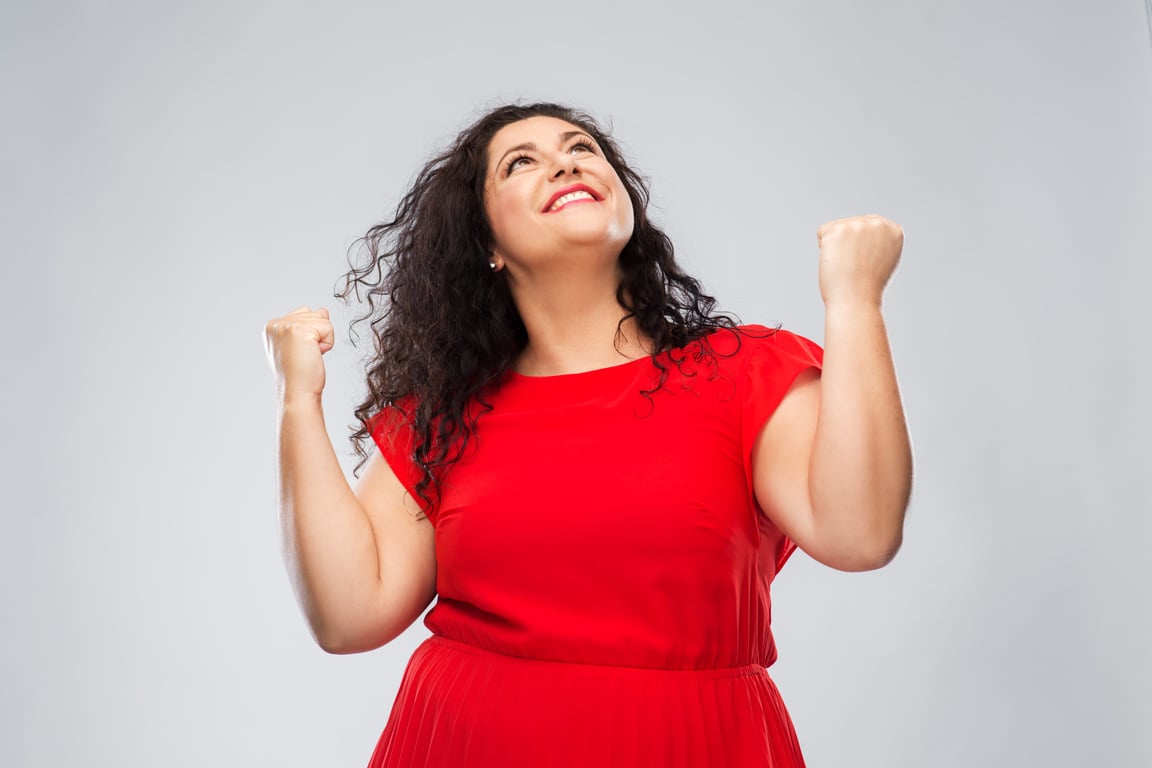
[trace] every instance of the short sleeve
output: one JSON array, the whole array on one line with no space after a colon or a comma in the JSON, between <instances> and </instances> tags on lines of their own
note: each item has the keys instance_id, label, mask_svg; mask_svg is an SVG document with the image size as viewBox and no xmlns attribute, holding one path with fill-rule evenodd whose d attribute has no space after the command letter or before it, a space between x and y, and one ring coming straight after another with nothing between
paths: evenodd
<instances>
[{"instance_id":1,"label":"short sleeve","mask_svg":"<svg viewBox=\"0 0 1152 768\"><path fill-rule=\"evenodd\" d=\"M417 503L434 525L436 521L433 506L424 501L415 489L423 474L412 458L414 438L407 410L402 406L390 406L377 413L369 419L368 425L370 433L381 454L409 494Z\"/></svg>"},{"instance_id":2,"label":"short sleeve","mask_svg":"<svg viewBox=\"0 0 1152 768\"><path fill-rule=\"evenodd\" d=\"M748 345L746 362L741 383L741 437L744 466L750 492L752 488L752 452L759 434L799 375L810 368L822 369L823 350L818 344L802 336L783 330L775 330L753 326L749 330L753 335L743 337L742 342ZM776 553L776 568L780 568L797 547L784 535Z\"/></svg>"}]
</instances>

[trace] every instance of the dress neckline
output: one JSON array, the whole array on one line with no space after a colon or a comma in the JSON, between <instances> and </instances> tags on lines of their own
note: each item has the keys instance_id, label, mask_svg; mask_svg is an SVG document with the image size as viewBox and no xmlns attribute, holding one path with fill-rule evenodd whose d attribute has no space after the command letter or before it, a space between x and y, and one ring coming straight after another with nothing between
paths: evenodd
<instances>
[{"instance_id":1,"label":"dress neckline","mask_svg":"<svg viewBox=\"0 0 1152 768\"><path fill-rule=\"evenodd\" d=\"M510 401L537 406L552 406L558 404L569 406L601 401L631 390L655 369L651 355L609 366L581 372L540 376L528 376L509 369L502 378L498 390L506 406ZM640 391L651 384L643 383L634 388Z\"/></svg>"},{"instance_id":2,"label":"dress neckline","mask_svg":"<svg viewBox=\"0 0 1152 768\"><path fill-rule=\"evenodd\" d=\"M531 382L545 382L550 381L573 380L582 377L594 378L604 376L611 376L615 372L638 365L646 361L652 362L652 355L645 356L629 360L609 366L571 373L543 375L530 375L522 374L510 368L506 374L510 381Z\"/></svg>"}]
</instances>

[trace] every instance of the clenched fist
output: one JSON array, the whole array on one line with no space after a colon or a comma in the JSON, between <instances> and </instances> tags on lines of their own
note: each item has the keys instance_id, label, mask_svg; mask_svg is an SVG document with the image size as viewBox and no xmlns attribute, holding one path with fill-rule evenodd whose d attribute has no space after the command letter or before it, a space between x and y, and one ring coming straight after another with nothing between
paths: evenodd
<instances>
[{"instance_id":1,"label":"clenched fist","mask_svg":"<svg viewBox=\"0 0 1152 768\"><path fill-rule=\"evenodd\" d=\"M900 258L904 237L902 228L897 224L879 215L866 215L840 219L823 224L818 230L817 237L820 250L819 267L819 282L821 294L826 305L862 302L879 305L883 291Z\"/></svg>"},{"instance_id":2,"label":"clenched fist","mask_svg":"<svg viewBox=\"0 0 1152 768\"><path fill-rule=\"evenodd\" d=\"M334 343L334 333L327 309L321 308L314 311L305 306L267 322L263 334L264 345L281 397L295 394L299 395L320 396L325 384L325 372L322 355L330 350Z\"/></svg>"}]
</instances>

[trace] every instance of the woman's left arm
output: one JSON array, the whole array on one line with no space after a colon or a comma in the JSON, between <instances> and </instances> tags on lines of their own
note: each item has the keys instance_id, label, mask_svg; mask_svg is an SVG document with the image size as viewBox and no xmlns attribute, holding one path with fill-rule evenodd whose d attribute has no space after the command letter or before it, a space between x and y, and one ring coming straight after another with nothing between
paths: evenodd
<instances>
[{"instance_id":1,"label":"woman's left arm","mask_svg":"<svg viewBox=\"0 0 1152 768\"><path fill-rule=\"evenodd\" d=\"M758 501L780 528L813 558L835 568L851 571L877 569L890 561L900 546L911 485L911 448L881 308L882 293L902 252L903 232L898 225L879 216L861 216L829 222L820 228L820 289L826 305L825 346L822 375L801 374L759 435L753 459L754 484Z\"/></svg>"}]
</instances>

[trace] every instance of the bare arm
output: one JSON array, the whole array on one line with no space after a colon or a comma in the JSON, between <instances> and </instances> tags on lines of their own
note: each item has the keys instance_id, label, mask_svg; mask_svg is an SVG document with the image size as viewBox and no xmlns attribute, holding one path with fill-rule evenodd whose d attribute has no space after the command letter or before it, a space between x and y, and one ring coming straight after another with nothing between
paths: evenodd
<instances>
[{"instance_id":1,"label":"bare arm","mask_svg":"<svg viewBox=\"0 0 1152 768\"><path fill-rule=\"evenodd\" d=\"M910 443L879 300L881 291L899 256L902 231L892 251L869 255L876 243L866 239L870 236L891 248L883 236L895 224L867 222L855 245L865 253L849 266L835 265L844 278L821 278L827 308L823 377L811 373L800 376L760 434L754 456L755 490L762 507L800 547L820 562L845 570L867 570L888 564L900 546L911 485L912 462ZM846 247L835 254L845 260Z\"/></svg>"},{"instance_id":2,"label":"bare arm","mask_svg":"<svg viewBox=\"0 0 1152 768\"><path fill-rule=\"evenodd\" d=\"M284 557L298 600L319 645L331 653L353 653L377 648L397 636L419 616L435 594L435 558L432 525L426 520L417 522L404 488L378 453L372 457L355 492L347 482L325 428L320 395L324 382L320 356L332 342L326 312L298 311L269 322L264 334L279 389L278 427L280 515Z\"/></svg>"}]
</instances>

